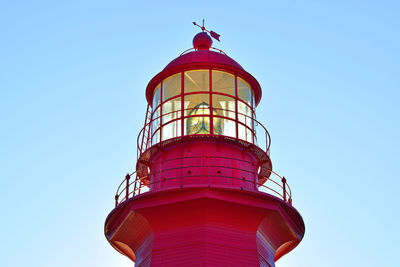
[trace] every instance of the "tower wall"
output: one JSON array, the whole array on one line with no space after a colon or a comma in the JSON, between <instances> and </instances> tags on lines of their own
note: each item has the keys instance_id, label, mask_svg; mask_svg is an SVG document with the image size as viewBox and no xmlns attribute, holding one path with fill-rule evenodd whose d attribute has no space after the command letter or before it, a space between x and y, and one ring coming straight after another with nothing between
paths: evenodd
<instances>
[{"instance_id":1,"label":"tower wall","mask_svg":"<svg viewBox=\"0 0 400 267\"><path fill-rule=\"evenodd\" d=\"M257 181L257 161L251 153L238 146L222 142L212 141L194 141L176 144L168 147L164 150L159 152L152 158L150 166L150 190L166 189L200 185L221 186L226 187L254 191L258 190Z\"/></svg>"},{"instance_id":2,"label":"tower wall","mask_svg":"<svg viewBox=\"0 0 400 267\"><path fill-rule=\"evenodd\" d=\"M106 236L119 251L137 262L137 266L270 266L274 266L274 261L284 254L288 252L299 243L304 232L304 225L301 217L295 209L284 204L281 200L261 192L254 192L223 188L211 188L205 187L180 188L148 193L129 200L116 208L106 221Z\"/></svg>"}]
</instances>

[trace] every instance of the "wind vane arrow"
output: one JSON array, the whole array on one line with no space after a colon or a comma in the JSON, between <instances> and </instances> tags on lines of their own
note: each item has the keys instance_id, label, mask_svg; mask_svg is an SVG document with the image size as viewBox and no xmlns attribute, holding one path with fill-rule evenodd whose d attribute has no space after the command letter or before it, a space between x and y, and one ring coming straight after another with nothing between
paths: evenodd
<instances>
[{"instance_id":1,"label":"wind vane arrow","mask_svg":"<svg viewBox=\"0 0 400 267\"><path fill-rule=\"evenodd\" d=\"M208 32L210 33L211 37L212 37L218 41L221 41L219 39L220 35L213 31Z\"/></svg>"},{"instance_id":2,"label":"wind vane arrow","mask_svg":"<svg viewBox=\"0 0 400 267\"><path fill-rule=\"evenodd\" d=\"M203 22L202 26L198 25L196 22L193 22L194 25L199 27L204 33L204 31L208 32L211 36L212 37L218 41L220 42L220 38L219 40L220 35L217 33L211 30L212 31L207 30L204 26L204 20L203 18Z\"/></svg>"}]
</instances>

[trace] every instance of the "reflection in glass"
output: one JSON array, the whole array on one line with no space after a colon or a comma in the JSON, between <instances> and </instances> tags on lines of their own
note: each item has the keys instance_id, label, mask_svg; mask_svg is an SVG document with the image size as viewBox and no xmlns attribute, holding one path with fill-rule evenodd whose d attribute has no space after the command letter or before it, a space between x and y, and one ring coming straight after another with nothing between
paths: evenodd
<instances>
[{"instance_id":1,"label":"reflection in glass","mask_svg":"<svg viewBox=\"0 0 400 267\"><path fill-rule=\"evenodd\" d=\"M238 138L244 140L246 140L246 127L239 123L238 126Z\"/></svg>"},{"instance_id":2,"label":"reflection in glass","mask_svg":"<svg viewBox=\"0 0 400 267\"><path fill-rule=\"evenodd\" d=\"M208 91L210 90L209 85L209 70L197 70L193 71L188 71L184 73L184 89L185 93L203 91Z\"/></svg>"},{"instance_id":3,"label":"reflection in glass","mask_svg":"<svg viewBox=\"0 0 400 267\"><path fill-rule=\"evenodd\" d=\"M251 100L252 96L250 87L245 81L240 78L237 78L237 84L238 94L238 98L242 100L244 102L251 106Z\"/></svg>"},{"instance_id":4,"label":"reflection in glass","mask_svg":"<svg viewBox=\"0 0 400 267\"><path fill-rule=\"evenodd\" d=\"M160 91L161 85L158 85L154 91L152 107L154 111L155 110L157 106L161 104L161 100L160 96L161 90Z\"/></svg>"},{"instance_id":5,"label":"reflection in glass","mask_svg":"<svg viewBox=\"0 0 400 267\"><path fill-rule=\"evenodd\" d=\"M232 75L228 73L219 71L212 71L212 91L226 94L230 95L235 96L235 77Z\"/></svg>"},{"instance_id":6,"label":"reflection in glass","mask_svg":"<svg viewBox=\"0 0 400 267\"><path fill-rule=\"evenodd\" d=\"M163 101L164 101L173 97L181 94L181 74L179 73L170 77L163 81L163 97L162 95Z\"/></svg>"},{"instance_id":7,"label":"reflection in glass","mask_svg":"<svg viewBox=\"0 0 400 267\"><path fill-rule=\"evenodd\" d=\"M212 98L212 102L213 108L219 112L222 116L230 118L235 119L235 99L231 97L225 96L223 95L213 94Z\"/></svg>"},{"instance_id":8,"label":"reflection in glass","mask_svg":"<svg viewBox=\"0 0 400 267\"><path fill-rule=\"evenodd\" d=\"M184 98L184 107L185 111L184 114L185 116L189 114L193 109L194 108L201 103L206 102L204 103L209 103L209 94L192 94L190 95L185 95Z\"/></svg>"},{"instance_id":9,"label":"reflection in glass","mask_svg":"<svg viewBox=\"0 0 400 267\"><path fill-rule=\"evenodd\" d=\"M152 135L152 139L151 141L152 145L154 145L160 142L160 131L159 129Z\"/></svg>"},{"instance_id":10,"label":"reflection in glass","mask_svg":"<svg viewBox=\"0 0 400 267\"><path fill-rule=\"evenodd\" d=\"M223 119L218 117L215 117L213 118L214 122L214 134L223 135L225 136L236 137L236 125L234 120L227 119ZM221 124L220 131L217 132L215 126L217 119L219 124Z\"/></svg>"},{"instance_id":11,"label":"reflection in glass","mask_svg":"<svg viewBox=\"0 0 400 267\"><path fill-rule=\"evenodd\" d=\"M253 121L251 118L251 108L247 106L247 105L240 101L238 101L238 118L240 122L244 124L245 125L239 124L239 138L245 140L249 142L252 142L252 135L251 130L253 127Z\"/></svg>"},{"instance_id":12,"label":"reflection in glass","mask_svg":"<svg viewBox=\"0 0 400 267\"><path fill-rule=\"evenodd\" d=\"M181 120L177 119L180 118L181 116L181 98L179 97L171 100L167 102L162 105L162 114L163 112L162 121L163 126L162 129L162 140L164 140L175 137L180 136L181 130Z\"/></svg>"},{"instance_id":13,"label":"reflection in glass","mask_svg":"<svg viewBox=\"0 0 400 267\"><path fill-rule=\"evenodd\" d=\"M159 138L159 131L156 131L159 129L160 125L160 112L161 108L160 106L153 112L152 116L151 131L152 136L153 136L151 141L152 145L157 143L160 141Z\"/></svg>"},{"instance_id":14,"label":"reflection in glass","mask_svg":"<svg viewBox=\"0 0 400 267\"><path fill-rule=\"evenodd\" d=\"M238 101L238 117L239 121L251 128L252 126L251 112L251 108L247 106L247 105L240 101Z\"/></svg>"}]
</instances>

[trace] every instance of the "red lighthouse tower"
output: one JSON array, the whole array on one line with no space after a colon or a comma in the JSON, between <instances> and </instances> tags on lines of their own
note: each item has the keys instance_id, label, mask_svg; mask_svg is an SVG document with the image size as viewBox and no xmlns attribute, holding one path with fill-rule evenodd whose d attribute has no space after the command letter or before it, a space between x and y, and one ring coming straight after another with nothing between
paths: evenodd
<instances>
[{"instance_id":1,"label":"red lighthouse tower","mask_svg":"<svg viewBox=\"0 0 400 267\"><path fill-rule=\"evenodd\" d=\"M115 198L116 206L107 217L105 225L105 235L110 244L118 251L128 257L139 266L275 266L275 261L296 247L304 235L305 227L301 216L293 206L291 190L285 179L273 171L270 156L270 136L265 127L256 120L255 109L261 98L261 88L256 79L222 51L212 47L212 40L204 29L194 37L193 46L171 62L149 82L146 91L146 98L148 102L145 124L138 137L138 150L136 172L127 175L118 188ZM220 37L211 31L213 37Z\"/></svg>"}]
</instances>

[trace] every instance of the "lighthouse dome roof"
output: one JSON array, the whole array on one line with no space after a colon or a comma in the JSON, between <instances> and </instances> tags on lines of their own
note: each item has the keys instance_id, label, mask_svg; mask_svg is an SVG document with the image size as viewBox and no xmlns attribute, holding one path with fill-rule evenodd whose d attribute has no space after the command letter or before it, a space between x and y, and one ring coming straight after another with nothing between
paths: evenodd
<instances>
[{"instance_id":1,"label":"lighthouse dome roof","mask_svg":"<svg viewBox=\"0 0 400 267\"><path fill-rule=\"evenodd\" d=\"M149 104L151 104L154 90L159 83L166 78L174 74L185 71L200 69L208 69L224 71L236 75L249 83L254 93L256 106L258 104L261 98L261 88L258 82L250 73L246 72L242 66L226 54L221 50L211 47L212 41L210 37L207 38L205 32L201 32L194 37L193 44L193 48L189 49L173 60L159 73L152 78L147 87L146 92L146 98Z\"/></svg>"},{"instance_id":2,"label":"lighthouse dome roof","mask_svg":"<svg viewBox=\"0 0 400 267\"><path fill-rule=\"evenodd\" d=\"M231 58L225 54L220 52L216 52L211 50L198 50L183 54L170 62L163 70L167 70L178 66L198 64L203 65L204 63L208 65L219 66L225 66L229 68L233 67L239 69L244 70L241 65Z\"/></svg>"}]
</instances>

